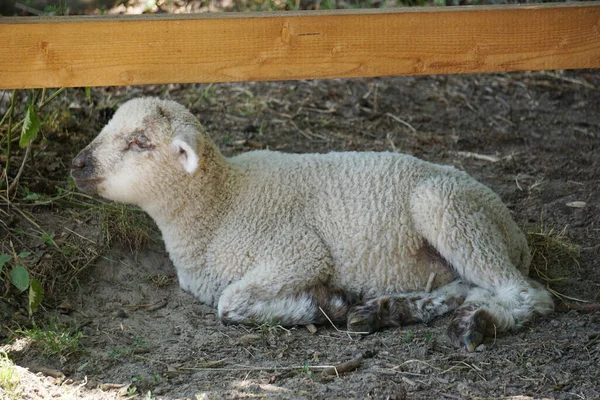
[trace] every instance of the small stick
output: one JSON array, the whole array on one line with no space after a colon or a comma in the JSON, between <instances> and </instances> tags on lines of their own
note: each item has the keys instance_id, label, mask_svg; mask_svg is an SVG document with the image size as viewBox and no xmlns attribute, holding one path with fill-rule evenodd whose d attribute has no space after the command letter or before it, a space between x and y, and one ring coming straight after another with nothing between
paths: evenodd
<instances>
[{"instance_id":1,"label":"small stick","mask_svg":"<svg viewBox=\"0 0 600 400\"><path fill-rule=\"evenodd\" d=\"M326 318L330 323L335 330L339 333L343 333L347 334L351 338L350 334L367 335L370 333L368 332L363 332L343 331L337 328L330 318L329 317L321 307L319 305L319 309Z\"/></svg>"},{"instance_id":2,"label":"small stick","mask_svg":"<svg viewBox=\"0 0 600 400\"><path fill-rule=\"evenodd\" d=\"M20 178L24 170L26 162L29 156L31 149L31 143L27 146L25 154L23 158L22 163L15 178L12 181L8 189L8 191L7 195L10 196L10 194L17 186Z\"/></svg>"},{"instance_id":3,"label":"small stick","mask_svg":"<svg viewBox=\"0 0 600 400\"><path fill-rule=\"evenodd\" d=\"M17 2L17 3L14 4L14 7L27 12L34 15L39 16L44 16L44 14L43 12L23 4Z\"/></svg>"},{"instance_id":4,"label":"small stick","mask_svg":"<svg viewBox=\"0 0 600 400\"><path fill-rule=\"evenodd\" d=\"M434 281L436 276L436 273L435 272L431 272L428 279L425 290L426 292L431 293L433 286Z\"/></svg>"},{"instance_id":5,"label":"small stick","mask_svg":"<svg viewBox=\"0 0 600 400\"><path fill-rule=\"evenodd\" d=\"M335 376L333 375L339 376L340 373L345 373L350 372L356 369L361 365L362 361L362 356L355 358L346 362L327 368L323 370L322 375L329 376Z\"/></svg>"},{"instance_id":6,"label":"small stick","mask_svg":"<svg viewBox=\"0 0 600 400\"><path fill-rule=\"evenodd\" d=\"M41 373L48 376L59 379L64 379L65 375L60 371L43 367L39 366L33 366L28 368L31 372L37 373Z\"/></svg>"},{"instance_id":7,"label":"small stick","mask_svg":"<svg viewBox=\"0 0 600 400\"><path fill-rule=\"evenodd\" d=\"M417 132L417 131L411 124L400 118L388 112L386 115L410 129L413 133L414 134L418 133Z\"/></svg>"},{"instance_id":8,"label":"small stick","mask_svg":"<svg viewBox=\"0 0 600 400\"><path fill-rule=\"evenodd\" d=\"M156 303L145 308L145 310L150 311L155 311L159 309L163 308L168 305L167 299L164 299Z\"/></svg>"},{"instance_id":9,"label":"small stick","mask_svg":"<svg viewBox=\"0 0 600 400\"><path fill-rule=\"evenodd\" d=\"M557 311L575 310L580 312L589 313L600 310L600 303L577 304L569 303L562 303L557 306Z\"/></svg>"}]
</instances>

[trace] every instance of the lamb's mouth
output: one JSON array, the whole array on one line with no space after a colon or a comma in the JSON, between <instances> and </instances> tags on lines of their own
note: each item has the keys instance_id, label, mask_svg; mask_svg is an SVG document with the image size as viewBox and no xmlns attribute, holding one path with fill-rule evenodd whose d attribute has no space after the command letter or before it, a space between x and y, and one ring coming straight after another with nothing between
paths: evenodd
<instances>
[{"instance_id":1,"label":"lamb's mouth","mask_svg":"<svg viewBox=\"0 0 600 400\"><path fill-rule=\"evenodd\" d=\"M93 194L97 193L97 188L100 183L104 181L104 178L88 178L84 179L80 178L72 177L77 187L83 192L89 194Z\"/></svg>"}]
</instances>

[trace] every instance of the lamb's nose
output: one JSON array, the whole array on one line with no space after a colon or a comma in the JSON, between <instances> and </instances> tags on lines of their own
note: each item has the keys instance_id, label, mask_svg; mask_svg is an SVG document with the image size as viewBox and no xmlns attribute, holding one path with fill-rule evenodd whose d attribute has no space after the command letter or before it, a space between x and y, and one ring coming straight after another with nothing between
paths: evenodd
<instances>
[{"instance_id":1,"label":"lamb's nose","mask_svg":"<svg viewBox=\"0 0 600 400\"><path fill-rule=\"evenodd\" d=\"M73 159L72 164L72 168L84 168L86 165L86 158L87 158L86 154L82 153L80 153Z\"/></svg>"}]
</instances>

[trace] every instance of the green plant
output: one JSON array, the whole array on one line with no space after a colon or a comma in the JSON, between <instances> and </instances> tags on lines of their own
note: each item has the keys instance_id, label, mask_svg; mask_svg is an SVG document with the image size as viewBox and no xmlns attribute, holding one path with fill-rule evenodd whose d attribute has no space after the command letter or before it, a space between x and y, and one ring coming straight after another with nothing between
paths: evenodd
<instances>
[{"instance_id":1,"label":"green plant","mask_svg":"<svg viewBox=\"0 0 600 400\"><path fill-rule=\"evenodd\" d=\"M5 352L0 352L0 397L3 399L17 399L21 398L21 391L19 388L20 378L14 363L10 360Z\"/></svg>"},{"instance_id":2,"label":"green plant","mask_svg":"<svg viewBox=\"0 0 600 400\"><path fill-rule=\"evenodd\" d=\"M32 152L32 146L38 137L42 129L42 119L39 112L66 89L55 90L50 96L45 89L36 89L24 91L13 90L9 108L0 120L0 151L5 157L4 168L0 177L0 197L5 204L10 204L19 190L19 182ZM44 297L44 292L40 280L32 278L30 268L24 260L31 253L23 252L17 255L10 241L10 246L4 246L0 255L0 281L5 282L9 281L21 293L28 291L28 310L30 316L35 312ZM25 201L41 201L42 196L24 187L21 198ZM24 150L19 168L12 168L11 162L19 148ZM36 226L36 223L15 205L10 212L19 215ZM19 105L16 100L23 93L27 95L23 110L16 111ZM56 245L52 234L42 238L47 243ZM15 235L24 234L23 229L19 225L12 230ZM17 112L23 113L20 119L16 118ZM6 252L9 247L12 251L12 255ZM18 149L12 146L18 142ZM20 130L20 135L14 135ZM61 2L58 7L63 7ZM5 291L4 295L10 292Z\"/></svg>"},{"instance_id":3,"label":"green plant","mask_svg":"<svg viewBox=\"0 0 600 400\"><path fill-rule=\"evenodd\" d=\"M304 365L301 369L301 373L305 374L307 377L312 379L314 376L313 372L311 369L308 361L306 361Z\"/></svg>"},{"instance_id":4,"label":"green plant","mask_svg":"<svg viewBox=\"0 0 600 400\"><path fill-rule=\"evenodd\" d=\"M28 252L22 252L13 256L6 254L0 254L0 280L4 280L7 275L14 287L21 292L28 290L28 308L30 317L36 310L42 301L44 292L41 283L36 279L31 279L30 275L26 267L23 265L22 260L32 254ZM13 265L11 269L5 273L3 273L4 268L11 260Z\"/></svg>"},{"instance_id":5,"label":"green plant","mask_svg":"<svg viewBox=\"0 0 600 400\"><path fill-rule=\"evenodd\" d=\"M110 358L116 359L120 358L124 356L131 356L136 353L147 352L148 348L148 344L143 341L143 338L139 337L135 337L133 345L124 347L117 347L110 350L108 354Z\"/></svg>"},{"instance_id":6,"label":"green plant","mask_svg":"<svg viewBox=\"0 0 600 400\"><path fill-rule=\"evenodd\" d=\"M407 330L402 332L402 342L407 343L411 343L415 338L415 333L410 330Z\"/></svg>"},{"instance_id":7,"label":"green plant","mask_svg":"<svg viewBox=\"0 0 600 400\"><path fill-rule=\"evenodd\" d=\"M44 328L34 325L34 327L29 329L21 329L16 332L29 339L39 348L41 356L48 357L53 356L66 357L80 350L81 347L80 340L83 336L83 333L69 326L52 321Z\"/></svg>"}]
</instances>

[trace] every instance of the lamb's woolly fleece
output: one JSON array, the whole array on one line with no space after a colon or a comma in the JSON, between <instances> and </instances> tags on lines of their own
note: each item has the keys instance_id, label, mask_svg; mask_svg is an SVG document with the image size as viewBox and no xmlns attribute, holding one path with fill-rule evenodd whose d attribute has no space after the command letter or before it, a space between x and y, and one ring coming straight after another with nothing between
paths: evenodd
<instances>
[{"instance_id":1,"label":"lamb's woolly fleece","mask_svg":"<svg viewBox=\"0 0 600 400\"><path fill-rule=\"evenodd\" d=\"M254 151L229 159L223 158L195 118L183 107L175 103L151 98L128 101L117 112L112 120L86 150L91 154L98 176L104 180L95 189L101 196L139 205L151 215L161 229L166 246L177 271L181 287L195 295L201 301L218 307L220 315L230 320L282 318L282 314L295 315L288 322L310 322L307 316L315 306L303 291L322 284L370 296L397 294L424 290L430 272L436 272L436 287L443 287L458 277L464 282L457 291L468 291L467 303L488 310L494 317L498 330L509 329L527 320L535 313L547 313L553 308L549 293L525 278L531 259L525 237L498 196L465 173L451 167L435 165L407 155L392 153L342 153L294 155L268 151ZM126 138L142 131L154 145L153 151L125 151Z\"/></svg>"}]
</instances>

